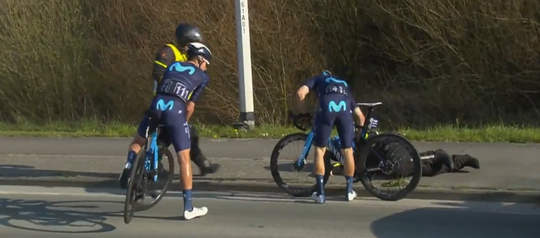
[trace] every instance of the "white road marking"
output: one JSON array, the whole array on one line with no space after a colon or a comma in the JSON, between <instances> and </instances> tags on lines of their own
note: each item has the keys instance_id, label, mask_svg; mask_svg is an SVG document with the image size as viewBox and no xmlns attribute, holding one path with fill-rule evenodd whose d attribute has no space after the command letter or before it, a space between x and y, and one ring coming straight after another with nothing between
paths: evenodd
<instances>
[{"instance_id":1,"label":"white road marking","mask_svg":"<svg viewBox=\"0 0 540 238\"><path fill-rule=\"evenodd\" d=\"M540 215L540 207L536 204L488 202L455 201L437 200L404 199L396 202L381 201L375 198L358 198L354 201L346 204L337 197L330 197L328 203L351 206L355 209L360 209L363 207L372 207L384 209L407 210L422 208L432 208L448 210L450 209L454 211L511 214L534 215ZM42 196L72 196L110 198L123 198L126 190L116 189L99 189L72 187L48 187L26 186L0 186L0 195L19 195ZM292 198L284 194L256 193L243 193L194 191L195 196L201 195L206 197L224 199L232 201L273 202L284 202L309 201L309 198ZM169 191L164 199L180 199L182 193L175 191Z\"/></svg>"}]
</instances>

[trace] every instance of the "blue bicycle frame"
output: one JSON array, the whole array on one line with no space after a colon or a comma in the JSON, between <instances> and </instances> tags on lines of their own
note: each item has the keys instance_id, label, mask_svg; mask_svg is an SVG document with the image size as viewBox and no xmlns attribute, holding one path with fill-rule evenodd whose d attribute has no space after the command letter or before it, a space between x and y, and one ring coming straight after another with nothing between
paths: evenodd
<instances>
[{"instance_id":1,"label":"blue bicycle frame","mask_svg":"<svg viewBox=\"0 0 540 238\"><path fill-rule=\"evenodd\" d=\"M312 143L314 135L313 129L307 134L307 138L305 143L304 144L302 152L299 156L295 163L296 167L299 168L306 164L306 159L309 153ZM366 133L368 128L364 127L360 133L360 138L365 138ZM339 163L343 163L343 156L341 156ZM353 145L352 147L354 151L355 149L355 143L353 140ZM328 143L331 143L332 139L331 138L328 138Z\"/></svg>"},{"instance_id":2,"label":"blue bicycle frame","mask_svg":"<svg viewBox=\"0 0 540 238\"><path fill-rule=\"evenodd\" d=\"M157 151L158 151L157 139L158 133L158 129L156 128L152 133L150 136L150 146L148 147L148 139L147 142L147 150L145 154L145 160L144 167L145 171L154 171L153 182L157 182L158 176L158 155ZM150 127L147 127L146 133L147 139L148 137L148 131Z\"/></svg>"}]
</instances>

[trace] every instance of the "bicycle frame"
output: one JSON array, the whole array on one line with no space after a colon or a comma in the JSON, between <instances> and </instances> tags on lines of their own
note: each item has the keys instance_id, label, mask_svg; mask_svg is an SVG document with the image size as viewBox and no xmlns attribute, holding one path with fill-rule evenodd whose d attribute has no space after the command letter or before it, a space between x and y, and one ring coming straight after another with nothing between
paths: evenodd
<instances>
[{"instance_id":1,"label":"bicycle frame","mask_svg":"<svg viewBox=\"0 0 540 238\"><path fill-rule=\"evenodd\" d=\"M147 149L145 154L144 169L149 172L152 171L154 172L153 178L153 182L157 182L158 176L158 152L157 154L158 147L157 143L158 133L159 128L157 127L153 130L150 136L150 141L148 140L148 136L150 128L150 126L149 125L146 129L146 134L145 132L146 138L146 147ZM149 121L151 121L151 118L149 118Z\"/></svg>"},{"instance_id":2,"label":"bicycle frame","mask_svg":"<svg viewBox=\"0 0 540 238\"><path fill-rule=\"evenodd\" d=\"M305 143L304 144L302 152L299 156L295 163L296 167L299 168L307 163L306 160L307 157L309 153L312 143L314 135L314 134L313 130L309 130L311 131L307 134L307 138Z\"/></svg>"},{"instance_id":3,"label":"bicycle frame","mask_svg":"<svg viewBox=\"0 0 540 238\"><path fill-rule=\"evenodd\" d=\"M297 159L295 163L296 167L299 168L307 163L306 159L309 153L312 143L314 135L313 129L311 129L309 133L308 131L306 142L304 144L302 152ZM365 137L368 130L368 126L364 126L360 131L355 133L355 138L353 142L353 150L356 150L356 144ZM371 117L371 113L373 110L373 108L369 108L367 114L365 118L366 121L369 121ZM337 164L338 166L342 164L344 159L342 155ZM328 138L327 143L331 143L331 138Z\"/></svg>"}]
</instances>

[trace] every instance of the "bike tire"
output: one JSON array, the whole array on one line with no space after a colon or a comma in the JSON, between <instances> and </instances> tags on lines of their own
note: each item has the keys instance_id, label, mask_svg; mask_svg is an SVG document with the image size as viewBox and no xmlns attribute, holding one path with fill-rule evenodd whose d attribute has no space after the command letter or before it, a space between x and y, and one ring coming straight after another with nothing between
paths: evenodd
<instances>
[{"instance_id":1,"label":"bike tire","mask_svg":"<svg viewBox=\"0 0 540 238\"><path fill-rule=\"evenodd\" d=\"M173 155L167 147L162 146L158 146L158 152L163 152L163 156L166 156L168 160L169 167L167 175L167 179L165 181L165 185L164 183L163 188L153 201L148 204L146 204L138 203L136 212L137 211L144 211L152 208L158 204L162 199L165 195L173 181L175 173L174 167L175 163ZM142 147L141 151L146 151L146 147ZM158 178L158 183L160 183L159 176ZM152 183L154 182L149 182Z\"/></svg>"},{"instance_id":2,"label":"bike tire","mask_svg":"<svg viewBox=\"0 0 540 238\"><path fill-rule=\"evenodd\" d=\"M303 187L291 186L284 182L279 170L278 166L278 162L279 156L283 148L287 145L292 142L299 141L304 141L304 144L307 139L307 134L303 133L293 133L295 134L290 134L282 138L276 145L273 150L271 155L270 166L270 170L274 181L278 187L288 194L294 197L309 197L312 193L316 191L316 184L308 187ZM323 183L326 184L329 178L330 171L332 168L329 160L325 158L325 166L326 170L324 178Z\"/></svg>"},{"instance_id":3,"label":"bike tire","mask_svg":"<svg viewBox=\"0 0 540 238\"><path fill-rule=\"evenodd\" d=\"M355 161L358 169L356 172L359 179L362 184L369 193L381 200L388 201L397 201L406 197L411 191L412 193L419 184L422 174L422 167L420 155L411 142L404 137L398 134L387 132L371 137L371 135L361 147L360 153L356 156ZM412 163L413 167L412 178L408 185L397 193L386 193L379 190L378 188L374 187L371 181L367 176L366 166L365 165L366 159L370 151L369 148L378 141L389 139L398 142L402 145L408 147L407 148L412 155Z\"/></svg>"},{"instance_id":4,"label":"bike tire","mask_svg":"<svg viewBox=\"0 0 540 238\"><path fill-rule=\"evenodd\" d=\"M128 187L125 200L124 207L124 220L125 224L129 224L131 221L134 214L136 210L136 204L134 200L136 193L136 188L138 188L140 182L143 177L144 171L144 167L143 163L146 152L143 147L137 155L132 166L128 183Z\"/></svg>"}]
</instances>

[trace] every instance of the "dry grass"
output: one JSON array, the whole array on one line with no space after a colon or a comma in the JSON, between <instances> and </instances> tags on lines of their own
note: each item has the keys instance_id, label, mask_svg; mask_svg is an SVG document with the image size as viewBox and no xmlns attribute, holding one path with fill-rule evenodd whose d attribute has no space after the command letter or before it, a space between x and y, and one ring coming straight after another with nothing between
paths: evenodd
<instances>
[{"instance_id":1,"label":"dry grass","mask_svg":"<svg viewBox=\"0 0 540 238\"><path fill-rule=\"evenodd\" d=\"M292 91L311 75L325 68L352 80L359 101L380 100L387 105L379 111L380 117L395 127L406 125L415 128L423 128L443 123L479 126L486 124L516 123L538 126L540 94L540 70L538 33L540 16L540 2L524 0L459 1L402 0L331 1L325 0L250 0L252 56L256 111L260 122L274 124L283 122ZM194 22L202 28L216 57L210 72L212 81L198 109L197 120L207 123L231 123L238 115L238 86L236 78L236 49L233 1L213 0L71 0L2 0L0 4L0 71L0 120L12 122L37 121L68 121L91 120L137 122L152 95L150 73L154 52L160 45L172 41L174 26L180 22Z\"/></svg>"}]
</instances>

